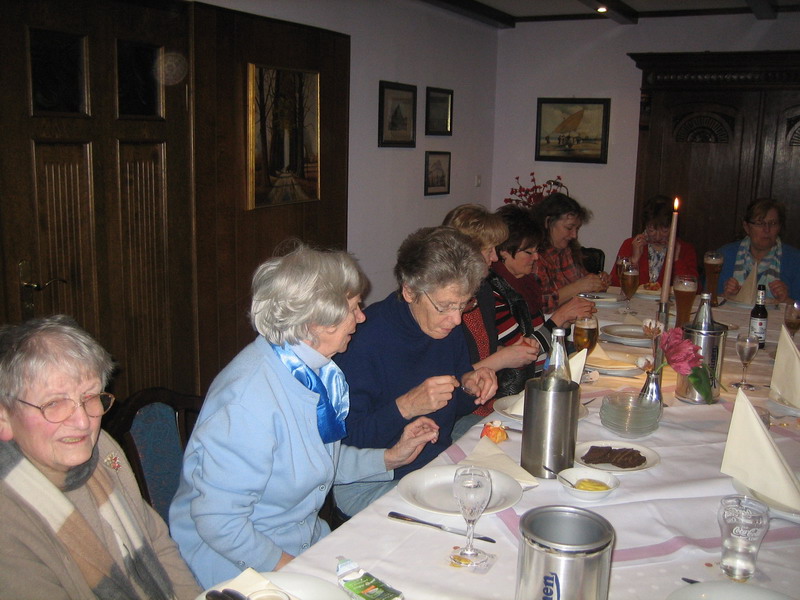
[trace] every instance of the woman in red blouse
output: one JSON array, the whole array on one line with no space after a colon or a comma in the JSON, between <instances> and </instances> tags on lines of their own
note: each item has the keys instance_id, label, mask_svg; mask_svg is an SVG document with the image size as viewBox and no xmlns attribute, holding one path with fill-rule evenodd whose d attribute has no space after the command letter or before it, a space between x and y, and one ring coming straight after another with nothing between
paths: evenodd
<instances>
[{"instance_id":1,"label":"woman in red blouse","mask_svg":"<svg viewBox=\"0 0 800 600\"><path fill-rule=\"evenodd\" d=\"M660 195L651 198L646 202L643 211L643 231L635 236L627 239L623 242L617 254L617 258L628 257L633 264L638 264L641 284L658 282L663 285L663 270L673 210L671 199ZM672 275L689 275L697 277L698 271L696 250L691 243L677 239L676 244ZM617 271L613 268L611 276L611 284L616 286L620 285Z\"/></svg>"}]
</instances>

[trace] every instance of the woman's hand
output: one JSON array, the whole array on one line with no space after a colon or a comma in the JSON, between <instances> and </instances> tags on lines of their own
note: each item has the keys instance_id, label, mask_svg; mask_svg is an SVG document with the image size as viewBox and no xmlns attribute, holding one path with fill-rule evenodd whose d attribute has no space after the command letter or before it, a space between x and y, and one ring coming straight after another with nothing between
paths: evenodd
<instances>
[{"instance_id":1,"label":"woman's hand","mask_svg":"<svg viewBox=\"0 0 800 600\"><path fill-rule=\"evenodd\" d=\"M769 283L769 288L772 295L779 303L783 303L789 300L789 289L787 284L780 280L775 280Z\"/></svg>"},{"instance_id":2,"label":"woman's hand","mask_svg":"<svg viewBox=\"0 0 800 600\"><path fill-rule=\"evenodd\" d=\"M279 570L288 563L296 557L294 556L283 551L281 557L273 570Z\"/></svg>"},{"instance_id":3,"label":"woman's hand","mask_svg":"<svg viewBox=\"0 0 800 600\"><path fill-rule=\"evenodd\" d=\"M558 327L562 327L565 323L573 323L579 318L591 316L597 311L594 303L584 298L578 297L574 297L557 308L550 318Z\"/></svg>"},{"instance_id":4,"label":"woman's hand","mask_svg":"<svg viewBox=\"0 0 800 600\"><path fill-rule=\"evenodd\" d=\"M497 380L495 372L486 367L482 367L462 375L461 385L468 394L476 397L475 404L483 404L494 396L497 390Z\"/></svg>"},{"instance_id":5,"label":"woman's hand","mask_svg":"<svg viewBox=\"0 0 800 600\"><path fill-rule=\"evenodd\" d=\"M401 414L405 419L409 420L415 417L432 413L445 406L452 397L454 390L460 386L458 379L450 375L430 377L408 392L397 398L396 403Z\"/></svg>"},{"instance_id":6,"label":"woman's hand","mask_svg":"<svg viewBox=\"0 0 800 600\"><path fill-rule=\"evenodd\" d=\"M632 238L632 243L631 262L637 265L644 251L644 249L647 245L647 239L645 233L641 233Z\"/></svg>"},{"instance_id":7,"label":"woman's hand","mask_svg":"<svg viewBox=\"0 0 800 600\"><path fill-rule=\"evenodd\" d=\"M741 289L741 285L735 278L731 277L725 282L723 290L723 295L727 297L735 296Z\"/></svg>"},{"instance_id":8,"label":"woman's hand","mask_svg":"<svg viewBox=\"0 0 800 600\"><path fill-rule=\"evenodd\" d=\"M580 292L603 292L608 288L609 282L608 275L604 272L597 274L590 273L577 281L582 283Z\"/></svg>"},{"instance_id":9,"label":"woman's hand","mask_svg":"<svg viewBox=\"0 0 800 600\"><path fill-rule=\"evenodd\" d=\"M473 365L476 369L486 367L496 372L497 371L506 368L519 368L527 365L536 360L540 352L539 342L535 339L522 337L512 345L499 347L497 351L483 360Z\"/></svg>"},{"instance_id":10,"label":"woman's hand","mask_svg":"<svg viewBox=\"0 0 800 600\"><path fill-rule=\"evenodd\" d=\"M410 463L416 458L427 443L436 442L438 438L439 427L433 420L427 417L420 417L405 426L400 439L395 445L385 451L384 458L387 471Z\"/></svg>"}]
</instances>

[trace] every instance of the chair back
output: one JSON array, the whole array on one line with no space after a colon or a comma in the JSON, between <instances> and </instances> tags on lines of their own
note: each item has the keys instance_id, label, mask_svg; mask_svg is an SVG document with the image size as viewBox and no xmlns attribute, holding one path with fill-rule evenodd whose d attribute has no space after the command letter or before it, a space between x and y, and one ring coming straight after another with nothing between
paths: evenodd
<instances>
[{"instance_id":1,"label":"chair back","mask_svg":"<svg viewBox=\"0 0 800 600\"><path fill-rule=\"evenodd\" d=\"M588 272L596 274L600 273L604 270L605 260L605 256L604 251L598 248L581 247L581 251L583 263Z\"/></svg>"},{"instance_id":2,"label":"chair back","mask_svg":"<svg viewBox=\"0 0 800 600\"><path fill-rule=\"evenodd\" d=\"M202 397L182 394L163 388L149 388L132 395L124 404L119 414L109 426L109 431L122 446L131 465L143 496L167 522L170 504L179 484L184 449L202 404Z\"/></svg>"}]
</instances>

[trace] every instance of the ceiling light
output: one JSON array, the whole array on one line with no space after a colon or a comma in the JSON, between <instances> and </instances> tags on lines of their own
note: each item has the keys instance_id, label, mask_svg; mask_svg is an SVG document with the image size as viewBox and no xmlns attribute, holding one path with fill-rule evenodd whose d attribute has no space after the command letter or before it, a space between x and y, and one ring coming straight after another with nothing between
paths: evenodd
<instances>
[{"instance_id":1,"label":"ceiling light","mask_svg":"<svg viewBox=\"0 0 800 600\"><path fill-rule=\"evenodd\" d=\"M598 13L606 13L607 11L607 7L603 5L601 5L596 9Z\"/></svg>"}]
</instances>

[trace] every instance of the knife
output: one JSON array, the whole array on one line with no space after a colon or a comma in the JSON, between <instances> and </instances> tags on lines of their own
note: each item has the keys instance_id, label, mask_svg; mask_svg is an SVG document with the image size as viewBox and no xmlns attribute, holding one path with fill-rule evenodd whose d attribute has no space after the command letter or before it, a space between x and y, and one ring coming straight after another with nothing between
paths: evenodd
<instances>
[{"instance_id":1,"label":"knife","mask_svg":"<svg viewBox=\"0 0 800 600\"><path fill-rule=\"evenodd\" d=\"M388 517L395 520L408 522L438 529L451 533L463 536L466 536L466 530L459 529L439 524L429 522L397 512L392 511L388 513ZM492 543L497 543L493 538L486 536L476 534L472 537L476 539Z\"/></svg>"}]
</instances>

